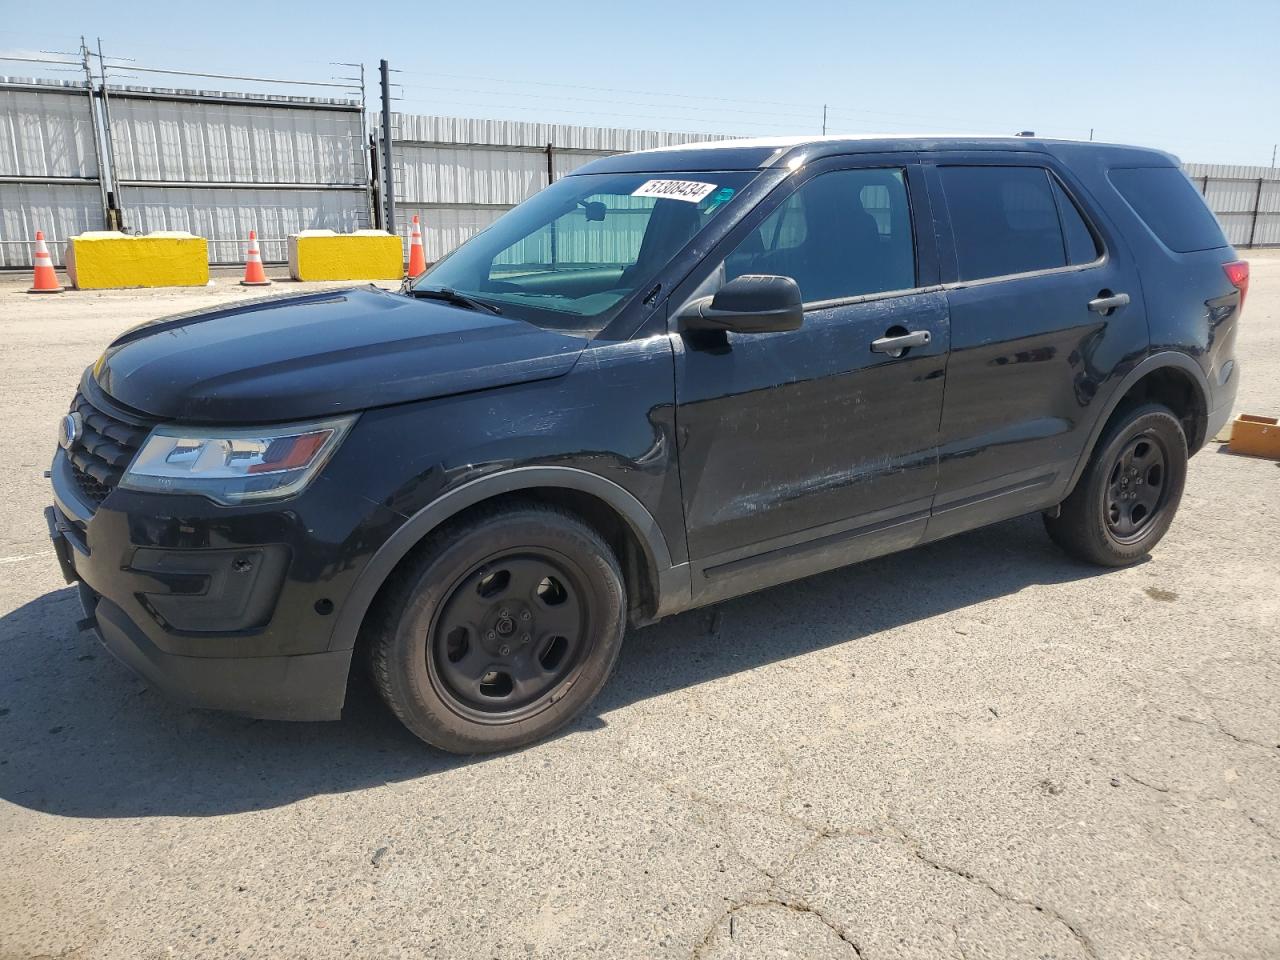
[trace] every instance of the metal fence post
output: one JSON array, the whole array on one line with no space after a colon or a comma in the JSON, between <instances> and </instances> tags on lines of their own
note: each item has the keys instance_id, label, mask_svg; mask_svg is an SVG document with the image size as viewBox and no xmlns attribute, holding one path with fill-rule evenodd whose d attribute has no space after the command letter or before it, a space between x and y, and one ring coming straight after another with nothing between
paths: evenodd
<instances>
[{"instance_id":1,"label":"metal fence post","mask_svg":"<svg viewBox=\"0 0 1280 960\"><path fill-rule=\"evenodd\" d=\"M558 261L558 237L555 219L550 223L550 258L551 264L554 268ZM547 167L548 187L554 182L554 143L548 142L545 150Z\"/></svg>"},{"instance_id":2,"label":"metal fence post","mask_svg":"<svg viewBox=\"0 0 1280 960\"><path fill-rule=\"evenodd\" d=\"M367 141L369 168L367 173L370 178L371 189L373 196L371 203L372 229L385 229L385 218L381 200L382 195L381 156L378 145L378 136L369 133Z\"/></svg>"},{"instance_id":3,"label":"metal fence post","mask_svg":"<svg viewBox=\"0 0 1280 960\"><path fill-rule=\"evenodd\" d=\"M368 134L367 121L368 117L365 70L363 62L359 65L360 85L361 120L361 133L362 147L369 148L371 140ZM371 156L365 156L364 173L366 184L366 201L368 208L371 228L375 226L373 222L374 216L374 196L372 175Z\"/></svg>"},{"instance_id":4,"label":"metal fence post","mask_svg":"<svg viewBox=\"0 0 1280 960\"><path fill-rule=\"evenodd\" d=\"M396 234L395 202L394 193L391 109L391 99L389 75L390 70L388 61L384 59L380 61L380 71L382 106L383 158L384 180L382 185L385 214L385 229L392 234Z\"/></svg>"},{"instance_id":5,"label":"metal fence post","mask_svg":"<svg viewBox=\"0 0 1280 960\"><path fill-rule=\"evenodd\" d=\"M1258 177L1254 205L1253 207L1249 241L1247 245L1250 248L1254 247L1262 193L1264 184L1264 178Z\"/></svg>"}]
</instances>

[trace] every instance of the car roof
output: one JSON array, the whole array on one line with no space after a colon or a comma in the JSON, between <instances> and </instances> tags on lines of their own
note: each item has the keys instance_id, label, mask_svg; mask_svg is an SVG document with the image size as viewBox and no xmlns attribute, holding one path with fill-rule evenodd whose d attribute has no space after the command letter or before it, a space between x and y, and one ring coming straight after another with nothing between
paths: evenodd
<instances>
[{"instance_id":1,"label":"car roof","mask_svg":"<svg viewBox=\"0 0 1280 960\"><path fill-rule=\"evenodd\" d=\"M1118 144L1033 137L953 134L863 134L821 136L726 139L669 146L597 159L575 170L574 174L681 171L746 170L793 166L830 156L873 153L960 151L989 151L1049 153L1063 159L1082 152L1106 155L1111 164L1128 163L1150 166L1179 165L1177 157L1155 149Z\"/></svg>"}]
</instances>

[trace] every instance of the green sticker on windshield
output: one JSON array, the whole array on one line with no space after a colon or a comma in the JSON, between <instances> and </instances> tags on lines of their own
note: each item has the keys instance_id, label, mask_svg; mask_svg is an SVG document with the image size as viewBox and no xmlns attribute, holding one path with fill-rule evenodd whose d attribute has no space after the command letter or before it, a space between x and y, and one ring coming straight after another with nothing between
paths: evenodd
<instances>
[{"instance_id":1,"label":"green sticker on windshield","mask_svg":"<svg viewBox=\"0 0 1280 960\"><path fill-rule=\"evenodd\" d=\"M712 212L732 198L735 192L733 188L728 186L719 188L707 201L703 212L708 213Z\"/></svg>"}]
</instances>

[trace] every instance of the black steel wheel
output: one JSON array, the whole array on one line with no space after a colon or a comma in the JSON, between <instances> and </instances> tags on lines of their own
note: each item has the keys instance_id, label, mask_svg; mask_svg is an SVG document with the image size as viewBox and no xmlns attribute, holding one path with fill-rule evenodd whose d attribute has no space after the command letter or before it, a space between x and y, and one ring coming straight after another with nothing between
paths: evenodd
<instances>
[{"instance_id":1,"label":"black steel wheel","mask_svg":"<svg viewBox=\"0 0 1280 960\"><path fill-rule=\"evenodd\" d=\"M553 703L557 689L570 680L591 649L590 616L581 573L571 559L551 551L532 549L488 558L464 573L450 592L432 626L428 652L428 669L442 699L460 715L482 723L504 723L531 715Z\"/></svg>"},{"instance_id":2,"label":"black steel wheel","mask_svg":"<svg viewBox=\"0 0 1280 960\"><path fill-rule=\"evenodd\" d=\"M1045 525L1052 539L1069 554L1087 562L1111 567L1128 565L1145 557L1167 532L1177 510L1185 483L1188 453L1181 422L1168 408L1157 404L1146 404L1118 411L1107 426L1074 490L1060 506L1058 516L1045 515Z\"/></svg>"},{"instance_id":3,"label":"black steel wheel","mask_svg":"<svg viewBox=\"0 0 1280 960\"><path fill-rule=\"evenodd\" d=\"M1141 433L1127 442L1114 457L1108 476L1106 503L1106 523L1113 537L1120 543L1129 543L1141 539L1157 520L1168 499L1167 470L1168 457L1161 439L1153 433Z\"/></svg>"},{"instance_id":4,"label":"black steel wheel","mask_svg":"<svg viewBox=\"0 0 1280 960\"><path fill-rule=\"evenodd\" d=\"M409 730L427 742L454 753L482 753L517 747L546 736L581 712L602 688L617 661L625 626L625 588L619 565L607 543L587 524L567 511L545 505L510 503L448 524L431 534L384 588L368 628L371 673L384 699Z\"/></svg>"}]
</instances>

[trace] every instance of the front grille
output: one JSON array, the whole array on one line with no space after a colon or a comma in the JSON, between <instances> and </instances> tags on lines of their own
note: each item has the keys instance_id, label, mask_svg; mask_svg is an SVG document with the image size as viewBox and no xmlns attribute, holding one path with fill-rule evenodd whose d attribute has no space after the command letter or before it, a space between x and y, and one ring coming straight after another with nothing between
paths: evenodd
<instances>
[{"instance_id":1,"label":"front grille","mask_svg":"<svg viewBox=\"0 0 1280 960\"><path fill-rule=\"evenodd\" d=\"M77 393L70 409L81 416L83 423L82 435L67 449L73 476L81 494L95 506L99 505L116 486L131 460L150 432L150 426L140 420L128 421L92 405L82 393Z\"/></svg>"}]
</instances>

